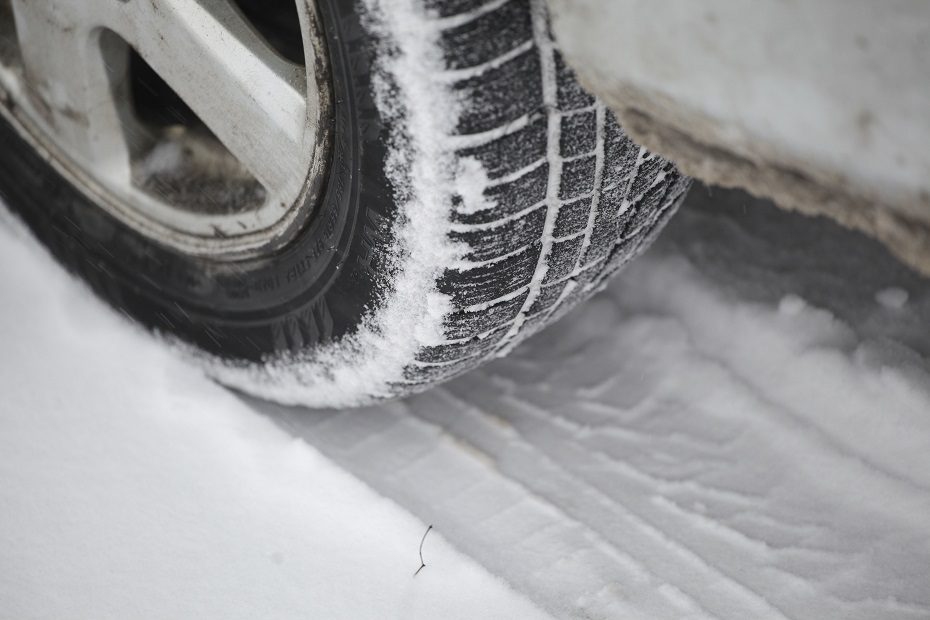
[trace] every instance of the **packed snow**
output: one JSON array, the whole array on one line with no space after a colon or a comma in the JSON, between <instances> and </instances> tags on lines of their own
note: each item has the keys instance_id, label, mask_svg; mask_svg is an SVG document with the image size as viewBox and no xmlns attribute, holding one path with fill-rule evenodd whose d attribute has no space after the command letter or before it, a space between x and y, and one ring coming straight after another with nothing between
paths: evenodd
<instances>
[{"instance_id":1,"label":"packed snow","mask_svg":"<svg viewBox=\"0 0 930 620\"><path fill-rule=\"evenodd\" d=\"M930 314L930 284L894 262L878 244L832 225L753 203L738 193L697 191L655 247L590 302L504 359L424 395L375 407L339 412L286 408L237 397L207 380L182 357L108 308L61 271L11 216L0 223L0 328L4 345L0 366L0 618L172 617L498 618L930 618ZM427 567L416 577L419 543L428 523L435 525L423 546Z\"/></svg>"}]
</instances>

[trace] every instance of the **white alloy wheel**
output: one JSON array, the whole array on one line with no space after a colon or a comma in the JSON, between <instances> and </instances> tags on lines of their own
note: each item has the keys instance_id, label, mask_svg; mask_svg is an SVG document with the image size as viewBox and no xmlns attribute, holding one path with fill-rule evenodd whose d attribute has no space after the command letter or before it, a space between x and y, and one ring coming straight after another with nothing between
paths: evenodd
<instances>
[{"instance_id":1,"label":"white alloy wheel","mask_svg":"<svg viewBox=\"0 0 930 620\"><path fill-rule=\"evenodd\" d=\"M193 255L234 258L267 252L284 244L312 206L301 197L325 171L330 93L325 74L326 56L312 2L296 2L303 58L288 59L270 45L232 2L219 0L6 0L3 31L0 86L8 105L0 106L67 177L98 197L99 206L155 241ZM151 122L152 106L165 105L163 92L176 93L175 117L167 122Z\"/></svg>"}]
</instances>

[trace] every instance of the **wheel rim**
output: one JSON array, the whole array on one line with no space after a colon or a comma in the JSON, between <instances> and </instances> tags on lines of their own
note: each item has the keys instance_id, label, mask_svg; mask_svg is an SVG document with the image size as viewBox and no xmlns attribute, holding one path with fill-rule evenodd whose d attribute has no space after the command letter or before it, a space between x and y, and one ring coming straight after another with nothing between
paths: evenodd
<instances>
[{"instance_id":1,"label":"wheel rim","mask_svg":"<svg viewBox=\"0 0 930 620\"><path fill-rule=\"evenodd\" d=\"M0 0L0 110L49 161L108 212L150 239L187 254L222 259L236 259L269 253L285 244L311 214L328 159L329 93L326 56L312 0L295 0L303 54L302 65L281 55L248 19L234 0L42 0ZM141 73L178 98L178 122L153 122L145 89L156 91L148 84L137 85Z\"/></svg>"}]
</instances>

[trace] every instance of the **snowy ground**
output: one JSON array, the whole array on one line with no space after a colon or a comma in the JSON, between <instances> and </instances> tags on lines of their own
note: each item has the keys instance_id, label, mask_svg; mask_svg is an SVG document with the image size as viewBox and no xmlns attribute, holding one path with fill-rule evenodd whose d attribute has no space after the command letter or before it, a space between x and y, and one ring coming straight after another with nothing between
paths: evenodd
<instances>
[{"instance_id":1,"label":"snowy ground","mask_svg":"<svg viewBox=\"0 0 930 620\"><path fill-rule=\"evenodd\" d=\"M834 226L752 204L736 192L696 193L657 245L597 298L505 359L432 392L390 405L345 412L286 409L237 398L207 382L153 340L116 317L60 272L13 224L0 225L0 343L0 617L440 617L809 618L930 618L930 285L898 265L876 244ZM413 580L418 542L427 522L435 525L424 550L428 566Z\"/></svg>"},{"instance_id":2,"label":"snowy ground","mask_svg":"<svg viewBox=\"0 0 930 620\"><path fill-rule=\"evenodd\" d=\"M401 619L544 618L549 616L449 544L444 533L431 532L423 545L427 567L416 577L418 546L427 526L402 508L378 495L311 447L281 431L151 337L116 315L58 268L16 222L0 217L0 582L0 619L267 619L276 618Z\"/></svg>"}]
</instances>

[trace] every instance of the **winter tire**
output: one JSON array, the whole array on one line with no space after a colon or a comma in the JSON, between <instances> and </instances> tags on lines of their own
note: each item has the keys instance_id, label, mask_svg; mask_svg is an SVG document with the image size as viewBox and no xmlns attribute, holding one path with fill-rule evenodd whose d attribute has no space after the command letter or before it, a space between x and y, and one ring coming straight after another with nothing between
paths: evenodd
<instances>
[{"instance_id":1,"label":"winter tire","mask_svg":"<svg viewBox=\"0 0 930 620\"><path fill-rule=\"evenodd\" d=\"M542 0L307 0L272 2L237 0L166 0L157 4L168 15L128 16L97 44L134 55L118 78L108 77L109 97L128 96L133 106L117 105L111 120L82 119L68 140L82 142L78 156L46 136L83 114L55 101L54 84L30 84L30 75L54 74L53 53L26 42L38 17L20 14L29 0L0 0L0 144L0 194L58 259L118 310L189 348L218 380L262 397L315 406L353 405L421 390L503 354L598 289L607 277L643 250L674 211L690 183L671 164L630 142L604 106L579 87L553 45ZM242 134L266 131L267 117L235 106L262 104L250 81L236 77L254 57L236 58L236 46L217 50L215 40L174 42L218 53L168 62L158 55L172 52L145 42L137 24L187 17L202 19L204 29L241 26L235 19L252 22L240 39L254 44L256 31L271 48L276 25L299 22L306 74L299 83L311 93L304 105L300 155L282 157L282 139ZM132 155L136 145L110 147L101 127L175 139L180 133L133 83L132 71L163 72L179 105L202 121L169 158L153 156L152 139L145 155ZM99 159L123 148L135 158L124 212L96 171ZM131 205L156 168L179 166L150 199L172 203L161 221ZM183 83L184 75L203 76L232 97L227 101ZM202 147L220 149L193 172L185 168ZM299 64L278 45L275 75ZM181 213L193 223L175 226L171 213ZM267 207L268 196L280 196L279 211ZM182 63L221 63L217 71ZM109 3L127 11L147 3ZM285 126L287 111L268 113ZM226 10L235 1L237 19Z\"/></svg>"}]
</instances>

